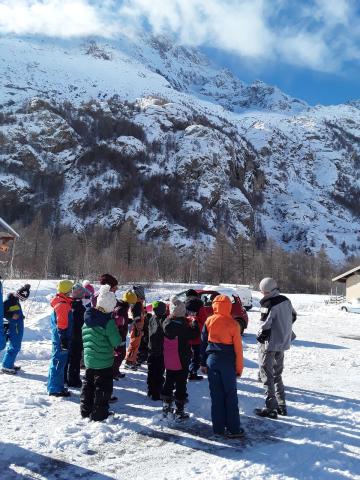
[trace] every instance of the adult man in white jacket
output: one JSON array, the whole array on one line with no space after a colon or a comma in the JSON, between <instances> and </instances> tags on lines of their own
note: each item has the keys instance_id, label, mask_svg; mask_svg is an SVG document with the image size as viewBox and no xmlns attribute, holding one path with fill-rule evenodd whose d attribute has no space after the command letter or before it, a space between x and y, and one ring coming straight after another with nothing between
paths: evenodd
<instances>
[{"instance_id":1,"label":"adult man in white jacket","mask_svg":"<svg viewBox=\"0 0 360 480\"><path fill-rule=\"evenodd\" d=\"M259 365L260 377L266 391L265 407L255 409L255 414L262 417L267 417L276 419L278 415L287 415L287 411L285 399L285 391L282 379L282 374L284 366L284 352L290 348L291 341L295 337L292 331L292 325L296 319L296 313L289 299L281 294L274 279L267 277L260 282L260 290L264 296L260 302L261 306L261 311L260 328L257 337L259 344Z\"/></svg>"}]
</instances>

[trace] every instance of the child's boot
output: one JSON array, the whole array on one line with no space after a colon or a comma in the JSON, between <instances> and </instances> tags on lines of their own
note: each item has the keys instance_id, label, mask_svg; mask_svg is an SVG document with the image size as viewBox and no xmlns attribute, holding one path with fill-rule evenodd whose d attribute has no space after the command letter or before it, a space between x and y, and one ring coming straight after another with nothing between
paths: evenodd
<instances>
[{"instance_id":1,"label":"child's boot","mask_svg":"<svg viewBox=\"0 0 360 480\"><path fill-rule=\"evenodd\" d=\"M175 418L179 420L184 420L189 418L189 413L185 412L184 407L184 402L176 402Z\"/></svg>"},{"instance_id":2,"label":"child's boot","mask_svg":"<svg viewBox=\"0 0 360 480\"><path fill-rule=\"evenodd\" d=\"M164 399L163 402L163 417L166 418L168 417L168 415L173 413L172 400L173 399Z\"/></svg>"}]
</instances>

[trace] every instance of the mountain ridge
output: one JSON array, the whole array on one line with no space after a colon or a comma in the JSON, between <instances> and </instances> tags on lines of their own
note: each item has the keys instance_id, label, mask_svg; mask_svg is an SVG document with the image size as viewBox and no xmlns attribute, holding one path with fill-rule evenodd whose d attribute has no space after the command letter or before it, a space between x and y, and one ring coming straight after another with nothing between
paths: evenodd
<instances>
[{"instance_id":1,"label":"mountain ridge","mask_svg":"<svg viewBox=\"0 0 360 480\"><path fill-rule=\"evenodd\" d=\"M47 205L49 221L59 221L79 229L99 223L112 229L128 219L133 220L140 235L146 238L161 238L181 247L188 246L199 240L206 243L212 240L220 227L225 226L230 236L249 235L272 237L285 248L318 251L323 245L334 260L359 252L360 228L356 196L360 191L360 114L357 101L342 105L311 107L260 81L247 85L226 70L219 70L196 49L173 45L167 38L142 35L140 40L125 38L112 43L89 40L65 42L16 38L0 39L3 69L0 78L3 89L0 98L2 121L0 187L3 209L13 205L20 211L22 204Z\"/></svg>"}]
</instances>

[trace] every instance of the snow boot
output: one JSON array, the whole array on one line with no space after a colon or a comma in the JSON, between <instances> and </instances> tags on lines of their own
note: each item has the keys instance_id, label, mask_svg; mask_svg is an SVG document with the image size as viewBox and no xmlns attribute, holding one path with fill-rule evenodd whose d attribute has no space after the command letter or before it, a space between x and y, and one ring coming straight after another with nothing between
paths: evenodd
<instances>
[{"instance_id":1,"label":"snow boot","mask_svg":"<svg viewBox=\"0 0 360 480\"><path fill-rule=\"evenodd\" d=\"M201 375L199 375L195 372L190 372L188 378L189 381L198 381L203 380L204 377Z\"/></svg>"},{"instance_id":2,"label":"snow boot","mask_svg":"<svg viewBox=\"0 0 360 480\"><path fill-rule=\"evenodd\" d=\"M130 370L136 371L138 368L136 364L125 362L124 368Z\"/></svg>"},{"instance_id":3,"label":"snow boot","mask_svg":"<svg viewBox=\"0 0 360 480\"><path fill-rule=\"evenodd\" d=\"M240 428L239 431L240 432L234 433L230 432L226 432L226 438L230 439L234 439L243 438L245 434L245 433L244 429Z\"/></svg>"},{"instance_id":4,"label":"snow boot","mask_svg":"<svg viewBox=\"0 0 360 480\"><path fill-rule=\"evenodd\" d=\"M277 407L277 411L278 415L283 416L287 416L288 412L287 414L287 409L286 405L280 405Z\"/></svg>"},{"instance_id":5,"label":"snow boot","mask_svg":"<svg viewBox=\"0 0 360 480\"><path fill-rule=\"evenodd\" d=\"M168 415L173 413L172 400L163 400L163 410L162 408L163 417L166 418L168 417Z\"/></svg>"},{"instance_id":6,"label":"snow boot","mask_svg":"<svg viewBox=\"0 0 360 480\"><path fill-rule=\"evenodd\" d=\"M180 420L185 420L189 418L189 413L185 412L184 409L184 403L182 403L176 402L175 419Z\"/></svg>"},{"instance_id":7,"label":"snow boot","mask_svg":"<svg viewBox=\"0 0 360 480\"><path fill-rule=\"evenodd\" d=\"M21 366L14 365L14 367L13 367L16 371L20 371L21 370Z\"/></svg>"},{"instance_id":8,"label":"snow boot","mask_svg":"<svg viewBox=\"0 0 360 480\"><path fill-rule=\"evenodd\" d=\"M59 392L53 392L49 393L49 396L60 397L67 397L71 396L71 392L69 390L65 389L63 391Z\"/></svg>"},{"instance_id":9,"label":"snow boot","mask_svg":"<svg viewBox=\"0 0 360 480\"><path fill-rule=\"evenodd\" d=\"M17 374L17 370L14 368L8 368L2 367L2 373L10 375L15 375Z\"/></svg>"},{"instance_id":10,"label":"snow boot","mask_svg":"<svg viewBox=\"0 0 360 480\"><path fill-rule=\"evenodd\" d=\"M278 415L277 410L273 409L263 408L256 408L254 411L255 415L262 417L270 418L273 419L277 419Z\"/></svg>"}]
</instances>

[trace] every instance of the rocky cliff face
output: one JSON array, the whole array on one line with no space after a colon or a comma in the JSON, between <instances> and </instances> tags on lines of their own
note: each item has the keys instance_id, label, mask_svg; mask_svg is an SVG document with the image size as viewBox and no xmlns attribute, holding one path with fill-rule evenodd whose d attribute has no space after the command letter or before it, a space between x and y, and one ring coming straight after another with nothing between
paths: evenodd
<instances>
[{"instance_id":1,"label":"rocky cliff face","mask_svg":"<svg viewBox=\"0 0 360 480\"><path fill-rule=\"evenodd\" d=\"M285 247L317 250L324 244L332 258L339 259L360 249L360 229L358 200L360 185L360 111L356 102L346 105L312 108L261 82L246 85L227 71L218 70L196 50L173 45L167 39L142 36L135 42L125 38L115 43L87 42L74 43L12 38L0 42L4 67L0 74L1 87L0 182L1 213L12 221L19 218L29 221L40 210L48 222L61 222L77 229L97 224L112 228L132 217L141 237L162 238L182 247L196 241L210 242L220 226L225 226L232 238L242 234L272 237Z\"/></svg>"}]
</instances>

